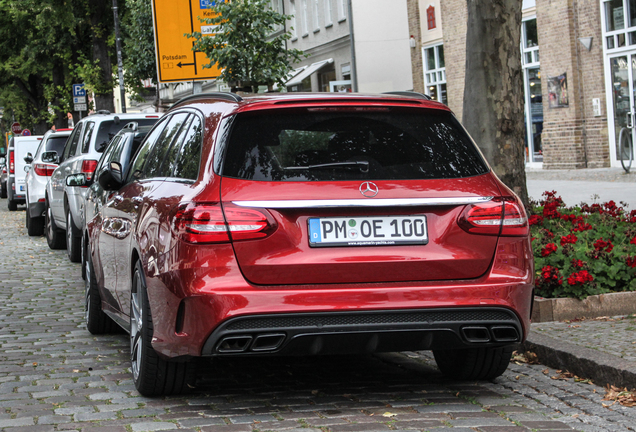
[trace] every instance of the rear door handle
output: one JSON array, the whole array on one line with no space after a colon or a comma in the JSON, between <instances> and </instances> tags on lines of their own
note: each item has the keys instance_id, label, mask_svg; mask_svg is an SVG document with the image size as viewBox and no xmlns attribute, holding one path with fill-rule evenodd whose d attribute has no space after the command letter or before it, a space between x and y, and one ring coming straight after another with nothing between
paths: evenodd
<instances>
[{"instance_id":1,"label":"rear door handle","mask_svg":"<svg viewBox=\"0 0 636 432\"><path fill-rule=\"evenodd\" d=\"M131 198L133 202L137 203L138 204L142 203L143 202L143 198L138 196L135 196Z\"/></svg>"}]
</instances>

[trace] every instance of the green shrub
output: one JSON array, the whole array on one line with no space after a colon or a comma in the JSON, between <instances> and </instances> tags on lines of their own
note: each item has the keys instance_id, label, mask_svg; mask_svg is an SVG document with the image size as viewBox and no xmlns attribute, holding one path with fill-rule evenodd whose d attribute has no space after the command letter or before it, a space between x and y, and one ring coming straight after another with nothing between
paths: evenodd
<instances>
[{"instance_id":1,"label":"green shrub","mask_svg":"<svg viewBox=\"0 0 636 432\"><path fill-rule=\"evenodd\" d=\"M535 261L537 295L548 298L559 297L571 297L584 298L591 295L613 292L636 291L636 210L626 211L627 204L621 203L622 207L616 205L614 201L598 204L565 207L561 198L553 191L543 193L545 199L532 207L529 218Z\"/></svg>"}]
</instances>

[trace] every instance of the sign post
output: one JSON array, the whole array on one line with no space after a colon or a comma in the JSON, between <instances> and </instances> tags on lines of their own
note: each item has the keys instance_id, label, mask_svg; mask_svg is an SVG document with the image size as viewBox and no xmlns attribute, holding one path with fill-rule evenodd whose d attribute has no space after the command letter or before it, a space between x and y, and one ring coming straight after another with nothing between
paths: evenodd
<instances>
[{"instance_id":1,"label":"sign post","mask_svg":"<svg viewBox=\"0 0 636 432\"><path fill-rule=\"evenodd\" d=\"M82 117L82 111L87 111L86 94L85 86L82 82L82 84L73 84L72 89L74 105L74 110L79 112L80 120Z\"/></svg>"},{"instance_id":2,"label":"sign post","mask_svg":"<svg viewBox=\"0 0 636 432\"><path fill-rule=\"evenodd\" d=\"M213 34L213 26L203 25L198 18L212 18L216 15L211 11L213 0L152 0L156 55L159 82L201 81L218 78L222 71L215 65L210 68L203 69L203 65L208 64L209 60L203 52L192 51L194 40L183 36L187 33L200 32L205 35Z\"/></svg>"}]
</instances>

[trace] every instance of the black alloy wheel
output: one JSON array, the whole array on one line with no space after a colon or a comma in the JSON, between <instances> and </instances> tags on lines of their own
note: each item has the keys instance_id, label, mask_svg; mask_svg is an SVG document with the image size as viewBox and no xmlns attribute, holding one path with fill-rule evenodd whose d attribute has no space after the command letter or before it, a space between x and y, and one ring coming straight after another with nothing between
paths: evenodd
<instances>
[{"instance_id":1,"label":"black alloy wheel","mask_svg":"<svg viewBox=\"0 0 636 432\"><path fill-rule=\"evenodd\" d=\"M101 305L101 298L98 287L91 258L89 256L85 261L85 270L86 274L85 283L85 320L88 331L92 334L104 334L117 332L119 326L107 315L103 311Z\"/></svg>"},{"instance_id":2,"label":"black alloy wheel","mask_svg":"<svg viewBox=\"0 0 636 432\"><path fill-rule=\"evenodd\" d=\"M81 242L80 231L73 222L72 215L69 209L67 207L66 214L66 222L67 226L66 233L66 242L67 254L70 261L76 263L81 261Z\"/></svg>"},{"instance_id":3,"label":"black alloy wheel","mask_svg":"<svg viewBox=\"0 0 636 432\"><path fill-rule=\"evenodd\" d=\"M49 247L54 250L58 249L62 249L66 248L64 232L58 229L52 216L51 210L49 206L47 200L45 211L45 234Z\"/></svg>"},{"instance_id":4,"label":"black alloy wheel","mask_svg":"<svg viewBox=\"0 0 636 432\"><path fill-rule=\"evenodd\" d=\"M140 261L136 262L133 278L130 307L130 333L131 367L135 386L142 395L147 396L178 394L187 392L194 387L195 371L195 363L191 361L181 362L174 362L161 358L153 348L151 342L153 335L153 323L147 293L144 274Z\"/></svg>"}]
</instances>

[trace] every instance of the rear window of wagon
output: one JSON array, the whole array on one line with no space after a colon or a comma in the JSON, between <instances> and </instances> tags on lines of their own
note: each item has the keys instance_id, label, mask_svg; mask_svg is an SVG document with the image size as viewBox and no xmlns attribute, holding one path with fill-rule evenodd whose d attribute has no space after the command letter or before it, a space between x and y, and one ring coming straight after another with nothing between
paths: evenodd
<instances>
[{"instance_id":1,"label":"rear window of wagon","mask_svg":"<svg viewBox=\"0 0 636 432\"><path fill-rule=\"evenodd\" d=\"M269 181L397 180L432 179L445 179L469 177L486 173L489 169L472 141L451 113L439 111L381 109L370 111L293 111L283 110L240 113L234 117L226 149L226 155L222 172L224 176L248 180Z\"/></svg>"}]
</instances>

